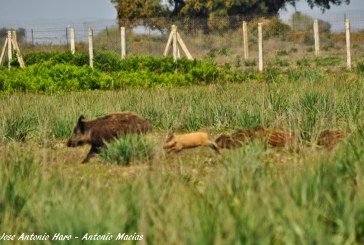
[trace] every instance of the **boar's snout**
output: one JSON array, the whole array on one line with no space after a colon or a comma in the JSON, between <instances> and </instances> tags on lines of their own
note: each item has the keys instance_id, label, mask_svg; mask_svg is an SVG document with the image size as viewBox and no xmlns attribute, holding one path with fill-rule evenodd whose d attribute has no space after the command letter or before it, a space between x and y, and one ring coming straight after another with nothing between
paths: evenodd
<instances>
[{"instance_id":1,"label":"boar's snout","mask_svg":"<svg viewBox=\"0 0 364 245\"><path fill-rule=\"evenodd\" d=\"M67 147L74 147L77 145L75 143L70 140L67 142Z\"/></svg>"}]
</instances>

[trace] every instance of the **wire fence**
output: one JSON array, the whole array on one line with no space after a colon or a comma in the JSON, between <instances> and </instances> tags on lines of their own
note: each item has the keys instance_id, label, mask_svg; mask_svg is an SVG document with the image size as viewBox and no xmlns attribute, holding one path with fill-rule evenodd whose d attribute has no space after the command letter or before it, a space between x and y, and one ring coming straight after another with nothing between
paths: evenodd
<instances>
[{"instance_id":1,"label":"wire fence","mask_svg":"<svg viewBox=\"0 0 364 245\"><path fill-rule=\"evenodd\" d=\"M284 22L277 18L267 17L254 18L243 16L232 16L222 18L208 19L187 18L171 19L162 18L144 19L138 19L126 26L126 55L143 55L162 56L167 42L172 24L176 25L179 33L194 58L211 58L220 63L228 62L233 63L245 62L245 64L256 64L258 57L258 23L263 23L263 51L265 63L274 62L282 66L291 60L299 60L305 57L315 56L314 47L313 18L302 17L292 18ZM69 31L71 27L75 29L76 52L88 52L88 28L92 27L94 35L94 51L112 51L121 54L121 45L119 24L124 25L114 20L75 21L71 22L67 20L59 20L50 22L40 21L36 23L1 23L5 27L0 30L0 47L3 47L6 30L11 29L25 32L17 37L23 54L37 50L56 51L69 49L70 43ZM338 14L319 22L320 56L336 56L344 58L339 63L344 66L346 53L346 42L344 30L344 21L347 17L351 22L351 39L352 57L354 62L364 56L364 16L359 13L353 12ZM248 32L249 54L248 60L244 59L242 21L247 21Z\"/></svg>"}]
</instances>

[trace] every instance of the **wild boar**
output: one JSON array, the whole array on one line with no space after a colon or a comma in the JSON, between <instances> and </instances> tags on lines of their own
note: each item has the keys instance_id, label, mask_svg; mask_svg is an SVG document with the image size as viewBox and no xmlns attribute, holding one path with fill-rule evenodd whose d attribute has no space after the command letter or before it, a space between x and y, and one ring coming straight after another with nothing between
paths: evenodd
<instances>
[{"instance_id":1,"label":"wild boar","mask_svg":"<svg viewBox=\"0 0 364 245\"><path fill-rule=\"evenodd\" d=\"M215 141L215 142L219 148L223 148L230 149L240 147L242 146L242 143L248 140L250 141L252 136L252 135L251 131L247 130L237 130L230 135L226 134L221 134Z\"/></svg>"},{"instance_id":2,"label":"wild boar","mask_svg":"<svg viewBox=\"0 0 364 245\"><path fill-rule=\"evenodd\" d=\"M108 142L116 138L121 137L126 134L133 133L139 134L148 132L152 128L150 120L142 117L132 112L124 112L120 113L111 114L93 119L86 119L82 114L80 117L74 130L72 135L67 144L68 147L74 147L86 144L90 144L91 148L85 159L81 163L87 163L95 154L100 152L100 148L104 146L105 142Z\"/></svg>"},{"instance_id":3,"label":"wild boar","mask_svg":"<svg viewBox=\"0 0 364 245\"><path fill-rule=\"evenodd\" d=\"M252 137L254 138L263 139L261 138L267 139L268 144L275 147L287 147L291 148L296 146L296 141L293 133L281 131L275 131L271 129L265 127L261 125L258 126L252 130Z\"/></svg>"},{"instance_id":4,"label":"wild boar","mask_svg":"<svg viewBox=\"0 0 364 245\"><path fill-rule=\"evenodd\" d=\"M332 148L338 143L345 137L344 133L342 131L334 130L325 130L320 133L317 143L317 145L326 147L327 148Z\"/></svg>"},{"instance_id":5,"label":"wild boar","mask_svg":"<svg viewBox=\"0 0 364 245\"><path fill-rule=\"evenodd\" d=\"M248 140L250 140L252 136L252 132L250 130L242 129L243 130L238 130L235 132L231 134L231 136L233 140L242 142Z\"/></svg>"},{"instance_id":6,"label":"wild boar","mask_svg":"<svg viewBox=\"0 0 364 245\"><path fill-rule=\"evenodd\" d=\"M177 153L184 149L193 148L206 145L213 149L215 152L219 154L220 152L215 142L209 140L208 138L208 134L204 132L192 132L194 133L190 133L178 135L171 134L167 139L165 145L162 147L167 150L168 153L173 152Z\"/></svg>"},{"instance_id":7,"label":"wild boar","mask_svg":"<svg viewBox=\"0 0 364 245\"><path fill-rule=\"evenodd\" d=\"M237 143L231 136L232 135L225 134L221 134L215 141L215 142L219 148L226 149L230 149L235 148L239 146L241 145Z\"/></svg>"}]
</instances>

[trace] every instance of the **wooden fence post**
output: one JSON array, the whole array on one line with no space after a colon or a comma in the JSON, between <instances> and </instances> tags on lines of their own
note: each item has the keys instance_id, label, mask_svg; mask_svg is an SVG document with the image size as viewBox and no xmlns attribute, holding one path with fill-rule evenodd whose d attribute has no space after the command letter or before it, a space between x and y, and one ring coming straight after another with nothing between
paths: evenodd
<instances>
[{"instance_id":1,"label":"wooden fence post","mask_svg":"<svg viewBox=\"0 0 364 245\"><path fill-rule=\"evenodd\" d=\"M120 29L121 37L121 59L124 59L126 55L126 50L125 35L125 27L121 27Z\"/></svg>"},{"instance_id":2,"label":"wooden fence post","mask_svg":"<svg viewBox=\"0 0 364 245\"><path fill-rule=\"evenodd\" d=\"M9 70L11 68L12 54L12 41L11 43L12 37L12 32L10 31L9 30L7 34L8 42L8 66Z\"/></svg>"},{"instance_id":3,"label":"wooden fence post","mask_svg":"<svg viewBox=\"0 0 364 245\"><path fill-rule=\"evenodd\" d=\"M92 28L89 27L88 32L89 49L89 64L92 69L93 67L93 32Z\"/></svg>"},{"instance_id":4,"label":"wooden fence post","mask_svg":"<svg viewBox=\"0 0 364 245\"><path fill-rule=\"evenodd\" d=\"M74 54L75 52L75 32L74 28L69 28L70 34L70 45L71 53Z\"/></svg>"},{"instance_id":5,"label":"wooden fence post","mask_svg":"<svg viewBox=\"0 0 364 245\"><path fill-rule=\"evenodd\" d=\"M13 31L12 34L12 38L11 42L13 46L13 48L16 52L16 53L20 67L23 68L25 68L25 64L22 56L21 51L18 44L17 40L17 36L16 31Z\"/></svg>"},{"instance_id":6,"label":"wooden fence post","mask_svg":"<svg viewBox=\"0 0 364 245\"><path fill-rule=\"evenodd\" d=\"M0 67L2 66L5 60L5 53L7 46L8 48L8 43L9 41L7 37L5 40L5 42L3 48L1 52L0 59Z\"/></svg>"},{"instance_id":7,"label":"wooden fence post","mask_svg":"<svg viewBox=\"0 0 364 245\"><path fill-rule=\"evenodd\" d=\"M350 39L350 21L351 20L347 19L345 21L346 38L346 42L347 58L347 69L350 70L351 70L351 52L350 48L351 44Z\"/></svg>"},{"instance_id":8,"label":"wooden fence post","mask_svg":"<svg viewBox=\"0 0 364 245\"><path fill-rule=\"evenodd\" d=\"M243 21L242 29L243 31L243 46L244 54L244 58L246 61L249 57L248 44L248 40L247 25L246 21Z\"/></svg>"},{"instance_id":9,"label":"wooden fence post","mask_svg":"<svg viewBox=\"0 0 364 245\"><path fill-rule=\"evenodd\" d=\"M172 25L172 34L173 32L172 40L173 52L173 56L174 62L176 62L178 58L178 54L177 39L177 27L174 25Z\"/></svg>"},{"instance_id":10,"label":"wooden fence post","mask_svg":"<svg viewBox=\"0 0 364 245\"><path fill-rule=\"evenodd\" d=\"M259 72L263 72L264 67L263 66L263 44L262 27L262 23L258 23L258 41L259 57Z\"/></svg>"},{"instance_id":11,"label":"wooden fence post","mask_svg":"<svg viewBox=\"0 0 364 245\"><path fill-rule=\"evenodd\" d=\"M314 35L315 51L315 55L318 56L319 56L319 34L318 21L316 18L313 23Z\"/></svg>"},{"instance_id":12,"label":"wooden fence post","mask_svg":"<svg viewBox=\"0 0 364 245\"><path fill-rule=\"evenodd\" d=\"M31 30L31 38L32 42L31 40L32 45L34 45L34 33L32 28Z\"/></svg>"}]
</instances>

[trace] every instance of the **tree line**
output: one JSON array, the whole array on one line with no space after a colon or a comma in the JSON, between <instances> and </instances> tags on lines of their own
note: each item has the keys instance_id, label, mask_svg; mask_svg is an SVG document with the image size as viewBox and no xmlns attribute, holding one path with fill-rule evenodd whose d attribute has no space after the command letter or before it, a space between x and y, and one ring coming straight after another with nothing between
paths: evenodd
<instances>
[{"instance_id":1,"label":"tree line","mask_svg":"<svg viewBox=\"0 0 364 245\"><path fill-rule=\"evenodd\" d=\"M111 0L117 11L117 18L120 25L128 26L132 26L141 19L152 19L157 17L174 18L185 17L183 18L199 19L205 22L207 26L216 19L231 16L245 16L246 19L263 16L277 16L280 9L284 8L288 5L295 5L298 0L232 0L228 1L218 0ZM344 3L349 4L351 0L306 0L308 4L311 8L317 7L324 11L335 5L340 5ZM142 24L157 28L164 24L157 20L148 20Z\"/></svg>"}]
</instances>

